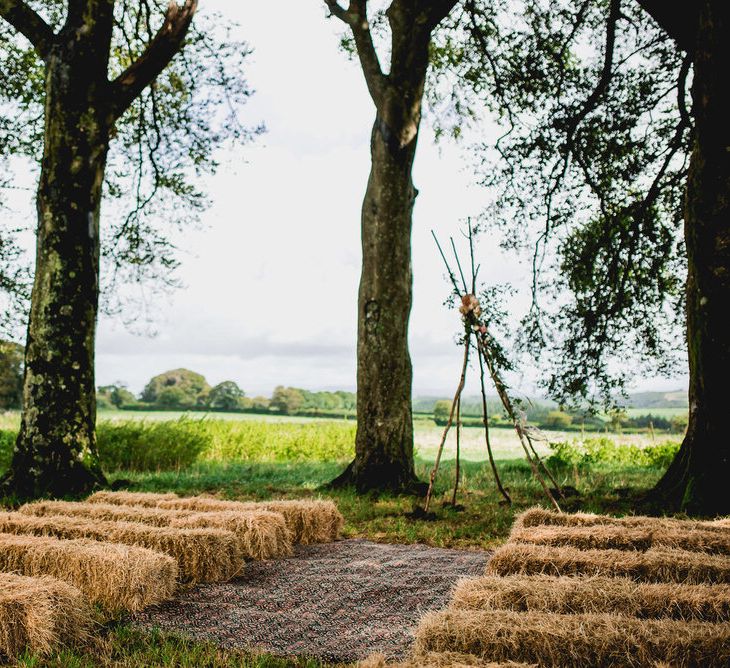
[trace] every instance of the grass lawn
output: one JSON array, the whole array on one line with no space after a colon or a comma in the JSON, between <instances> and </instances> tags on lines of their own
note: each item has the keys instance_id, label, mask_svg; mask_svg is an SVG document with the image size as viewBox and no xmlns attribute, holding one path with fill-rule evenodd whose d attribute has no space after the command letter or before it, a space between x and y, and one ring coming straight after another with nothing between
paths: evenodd
<instances>
[{"instance_id":1,"label":"grass lawn","mask_svg":"<svg viewBox=\"0 0 730 668\"><path fill-rule=\"evenodd\" d=\"M432 520L414 519L411 514L417 502L411 497L359 496L350 491L328 491L321 487L339 473L347 461L320 461L321 446L314 440L305 441L316 449L309 460L306 452L296 461L262 461L239 459L223 462L203 458L188 467L172 470L118 470L110 473L110 480L125 480L136 491L173 491L183 494L215 494L228 499L252 500L274 498L325 497L335 499L346 519L344 534L347 538L360 537L382 542L423 543L435 546L468 549L492 549L505 540L516 512L546 500L520 454L518 443L509 441L509 431L492 429L500 473L513 498L513 507L502 505L485 457L481 429L464 429L462 478L458 500L464 510L457 511L443 504L450 498L454 475L453 440L442 465L432 506L437 518ZM304 659L288 660L262 655L250 655L220 650L213 646L170 635L137 632L121 620L101 628L97 638L84 650L68 650L50 658L24 657L19 666L97 667L182 666L320 667L325 664ZM662 473L662 469L623 465L596 464L582 467L566 467L556 472L560 483L575 487L580 494L564 503L564 508L618 513L630 511L634 493L650 488ZM422 479L427 479L442 429L421 420L415 424L418 447L417 472ZM13 430L12 415L0 426ZM323 426L322 435L341 438Z\"/></svg>"}]
</instances>

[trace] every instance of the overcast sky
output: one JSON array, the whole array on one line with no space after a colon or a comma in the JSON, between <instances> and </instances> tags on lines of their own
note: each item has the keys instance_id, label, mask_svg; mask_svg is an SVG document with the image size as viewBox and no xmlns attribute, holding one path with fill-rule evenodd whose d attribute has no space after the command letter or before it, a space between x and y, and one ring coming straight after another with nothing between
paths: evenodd
<instances>
[{"instance_id":1,"label":"overcast sky","mask_svg":"<svg viewBox=\"0 0 730 668\"><path fill-rule=\"evenodd\" d=\"M203 215L204 230L187 232L177 243L188 251L179 274L185 286L156 308L156 338L134 336L119 322L106 317L100 318L97 351L97 384L124 381L137 393L154 373L182 366L203 373L211 384L234 379L249 395L267 394L279 383L313 389L355 389L356 304L360 262L359 215L369 168L369 135L375 112L358 67L337 50L342 25L326 16L322 0L244 3L221 0L201 0L201 13L213 8L242 26L242 33L255 50L246 73L256 93L243 115L252 126L263 120L269 131L254 143L226 157L218 174L205 185L214 205ZM414 302L410 323L415 395L452 393L459 373L460 354L453 342L459 327L458 315L442 307L449 290L429 230L448 238L468 216L478 214L487 198L468 171L464 148L446 144L435 146L428 124L422 130L413 178L420 192L415 206L413 234ZM489 282L520 281L529 269L497 251L493 239L480 240L481 279ZM639 389L683 387L681 380L638 382ZM537 372L525 369L527 391ZM518 310L524 307L524 297L513 304Z\"/></svg>"}]
</instances>

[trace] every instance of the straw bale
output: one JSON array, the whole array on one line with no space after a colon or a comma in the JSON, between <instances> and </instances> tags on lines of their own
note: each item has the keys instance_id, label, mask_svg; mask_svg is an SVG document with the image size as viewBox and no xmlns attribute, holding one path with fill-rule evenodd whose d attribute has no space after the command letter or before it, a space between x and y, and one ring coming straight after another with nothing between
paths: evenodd
<instances>
[{"instance_id":1,"label":"straw bale","mask_svg":"<svg viewBox=\"0 0 730 668\"><path fill-rule=\"evenodd\" d=\"M581 575L626 577L643 582L671 582L693 584L730 583L730 557L678 550L651 548L645 552L612 550L581 550L569 547L546 547L541 545L508 543L497 550L488 562L485 573L500 575L534 575L538 574L572 576Z\"/></svg>"},{"instance_id":2,"label":"straw bale","mask_svg":"<svg viewBox=\"0 0 730 668\"><path fill-rule=\"evenodd\" d=\"M294 542L304 544L333 542L339 538L344 520L335 503L328 500L277 500L258 502L245 502L227 501L202 497L193 497L162 501L159 506L163 508L184 508L206 512L215 511L224 511L247 512L262 510L279 513L283 516Z\"/></svg>"},{"instance_id":3,"label":"straw bale","mask_svg":"<svg viewBox=\"0 0 730 668\"><path fill-rule=\"evenodd\" d=\"M19 535L25 534L51 536L63 539L75 539L84 538L106 542L141 546L170 555L177 561L181 580L188 582L219 582L229 580L239 574L245 563L236 536L231 531L207 528L174 528L149 526L144 524L121 521L101 521L89 518L57 516L38 517L21 513L0 513L0 532Z\"/></svg>"},{"instance_id":4,"label":"straw bale","mask_svg":"<svg viewBox=\"0 0 730 668\"><path fill-rule=\"evenodd\" d=\"M730 622L730 585L699 585L668 583L640 583L622 577L562 577L543 575L513 575L509 576L486 576L458 581L449 608L465 610L510 610L518 612L534 611L566 614L597 613L621 614L639 618L668 618L716 622Z\"/></svg>"},{"instance_id":5,"label":"straw bale","mask_svg":"<svg viewBox=\"0 0 730 668\"><path fill-rule=\"evenodd\" d=\"M403 661L391 662L382 654L374 654L356 664L357 668L466 668L474 666L481 668L531 668L536 665L509 661L503 662L491 662L472 655L453 652L428 652L420 654L416 654Z\"/></svg>"},{"instance_id":6,"label":"straw bale","mask_svg":"<svg viewBox=\"0 0 730 668\"><path fill-rule=\"evenodd\" d=\"M537 526L517 526L512 530L509 540L513 542L538 544L552 546L567 546L582 549L594 549L647 550L653 547L666 548L730 555L730 530L726 533L708 529L687 529L683 527L667 526L629 526L609 525L575 526L539 525Z\"/></svg>"},{"instance_id":7,"label":"straw bale","mask_svg":"<svg viewBox=\"0 0 730 668\"><path fill-rule=\"evenodd\" d=\"M175 591L178 572L177 564L172 557L141 547L81 539L63 540L51 537L22 535L0 534L0 571L14 572L27 576L52 576L73 585L92 603L97 603L109 611L136 611L170 598Z\"/></svg>"},{"instance_id":8,"label":"straw bale","mask_svg":"<svg viewBox=\"0 0 730 668\"><path fill-rule=\"evenodd\" d=\"M588 526L607 525L624 527L663 528L688 531L693 530L715 531L727 536L728 526L721 521L703 521L662 517L634 516L617 517L587 513L559 513L539 507L533 507L516 516L513 528L545 525L564 526Z\"/></svg>"},{"instance_id":9,"label":"straw bale","mask_svg":"<svg viewBox=\"0 0 730 668\"><path fill-rule=\"evenodd\" d=\"M248 512L258 510L264 510L280 513L284 518L294 542L304 544L330 542L338 539L344 523L344 519L333 501L321 499L311 500L277 500L257 502L230 501L200 496L190 497L181 497L168 493L164 494L102 491L92 495L88 500L93 503L108 503L122 505L138 505L148 507L201 511L227 511Z\"/></svg>"},{"instance_id":10,"label":"straw bale","mask_svg":"<svg viewBox=\"0 0 730 668\"><path fill-rule=\"evenodd\" d=\"M13 659L25 651L40 654L46 654L55 648L72 645L87 638L92 622L91 610L81 593L74 587L60 580L47 576L35 578L0 572L0 658Z\"/></svg>"},{"instance_id":11,"label":"straw bale","mask_svg":"<svg viewBox=\"0 0 730 668\"><path fill-rule=\"evenodd\" d=\"M730 665L730 625L665 619L657 620L642 620L621 615L599 614L561 614L538 612L448 610L425 615L416 632L416 653L449 651L468 653L493 661L507 660L533 662L545 667L578 668L593 666L630 668L650 666L665 661L674 667L700 666L708 668Z\"/></svg>"},{"instance_id":12,"label":"straw bale","mask_svg":"<svg viewBox=\"0 0 730 668\"><path fill-rule=\"evenodd\" d=\"M153 508L158 506L160 501L169 500L174 500L179 498L177 494L171 492L165 493L134 492L124 491L109 491L103 490L94 493L87 498L87 502L96 503L122 505L136 505Z\"/></svg>"},{"instance_id":13,"label":"straw bale","mask_svg":"<svg viewBox=\"0 0 730 668\"><path fill-rule=\"evenodd\" d=\"M18 511L26 514L38 516L59 515L91 518L98 520L135 522L160 527L193 528L216 528L232 531L236 536L243 557L256 560L287 556L292 553L291 539L283 518L280 514L263 511L204 513L186 510L175 510L96 503L55 501L41 501L22 506Z\"/></svg>"},{"instance_id":14,"label":"straw bale","mask_svg":"<svg viewBox=\"0 0 730 668\"><path fill-rule=\"evenodd\" d=\"M157 512L185 513L180 517L172 520L170 526L177 527L215 527L232 531L237 537L241 551L247 558L259 560L289 556L293 553L291 535L281 514L268 511L230 512L232 511L213 512L171 511L161 509Z\"/></svg>"}]
</instances>

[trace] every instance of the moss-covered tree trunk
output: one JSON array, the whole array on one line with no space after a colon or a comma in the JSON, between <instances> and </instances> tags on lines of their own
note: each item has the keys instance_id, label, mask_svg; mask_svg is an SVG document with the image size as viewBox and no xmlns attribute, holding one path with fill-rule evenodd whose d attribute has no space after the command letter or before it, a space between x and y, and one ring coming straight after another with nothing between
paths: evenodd
<instances>
[{"instance_id":1,"label":"moss-covered tree trunk","mask_svg":"<svg viewBox=\"0 0 730 668\"><path fill-rule=\"evenodd\" d=\"M371 137L371 169L361 215L362 268L358 302L357 390L357 427L355 459L334 484L352 484L359 490L415 491L420 487L414 471L411 394L412 370L408 346L408 327L412 301L411 235L413 208L417 192L411 179L418 137L432 30L448 13L456 2L416 2L412 0L394 0L386 12L391 31L391 60L389 74L383 74L372 41L366 16L366 2L351 2L346 12L333 2L327 2L333 13L351 26L366 82L376 107L376 118Z\"/></svg>"},{"instance_id":2,"label":"moss-covered tree trunk","mask_svg":"<svg viewBox=\"0 0 730 668\"><path fill-rule=\"evenodd\" d=\"M46 56L46 86L44 152L37 198L38 219L35 274L26 344L22 421L6 488L20 497L78 495L104 483L96 449L95 430L96 408L94 366L95 333L99 294L99 215L109 136L109 123L103 97L111 34L111 3L106 3L106 11L97 10L93 15L73 14Z\"/></svg>"},{"instance_id":3,"label":"moss-covered tree trunk","mask_svg":"<svg viewBox=\"0 0 730 668\"><path fill-rule=\"evenodd\" d=\"M26 347L22 422L10 470L0 486L0 491L24 498L42 496L70 496L84 494L105 481L99 462L95 438L96 405L94 368L95 334L99 295L99 218L108 146L113 125L145 88L153 82L182 47L197 6L197 0L185 0L183 4L170 3L157 34L119 76L110 82L108 72L114 24L115 0L68 0L66 22L57 34L24 0L0 0L0 17L30 41L45 64L45 121L44 152L37 198L38 217L36 267Z\"/></svg>"},{"instance_id":4,"label":"moss-covered tree trunk","mask_svg":"<svg viewBox=\"0 0 730 668\"><path fill-rule=\"evenodd\" d=\"M702 0L694 58L693 113L695 124L695 140L691 158L685 209L685 236L688 260L687 303L687 336L690 376L688 429L678 455L654 491L654 497L666 510L679 510L698 515L730 514L730 439L727 428L727 391L730 374L730 96L726 74L730 69L730 4L725 0Z\"/></svg>"}]
</instances>

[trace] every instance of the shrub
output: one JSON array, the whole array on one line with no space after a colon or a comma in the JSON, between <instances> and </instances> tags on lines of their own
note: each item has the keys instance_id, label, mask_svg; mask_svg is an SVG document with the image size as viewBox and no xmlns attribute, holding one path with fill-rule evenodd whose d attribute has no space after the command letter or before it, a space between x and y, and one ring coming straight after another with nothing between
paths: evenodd
<instances>
[{"instance_id":1,"label":"shrub","mask_svg":"<svg viewBox=\"0 0 730 668\"><path fill-rule=\"evenodd\" d=\"M550 443L552 453L548 462L558 466L574 466L587 467L598 464L616 464L646 466L658 468L665 468L670 464L679 448L679 443L670 441L652 446L641 447L634 445L621 445L608 438L603 437L580 441L576 440Z\"/></svg>"},{"instance_id":2,"label":"shrub","mask_svg":"<svg viewBox=\"0 0 730 668\"><path fill-rule=\"evenodd\" d=\"M572 423L572 417L567 413L559 410L555 410L548 413L541 424L544 428L558 430L568 428Z\"/></svg>"},{"instance_id":3,"label":"shrub","mask_svg":"<svg viewBox=\"0 0 730 668\"><path fill-rule=\"evenodd\" d=\"M176 421L153 422L139 421L117 422L102 422L97 425L97 438L100 457L103 465L108 470L117 470L121 469L141 471L184 468L194 463L202 452L211 446L211 437L202 426L202 422L183 417Z\"/></svg>"},{"instance_id":4,"label":"shrub","mask_svg":"<svg viewBox=\"0 0 730 668\"><path fill-rule=\"evenodd\" d=\"M688 423L688 415L677 415L672 418L670 426L672 432L680 434L684 434L687 429Z\"/></svg>"},{"instance_id":5,"label":"shrub","mask_svg":"<svg viewBox=\"0 0 730 668\"><path fill-rule=\"evenodd\" d=\"M0 472L6 470L10 465L15 442L17 434L17 432L13 430L0 430Z\"/></svg>"},{"instance_id":6,"label":"shrub","mask_svg":"<svg viewBox=\"0 0 730 668\"><path fill-rule=\"evenodd\" d=\"M251 421L229 421L183 417L177 420L165 421L132 420L128 421L102 421L97 424L97 439L102 466L108 471L123 470L141 471L174 470L188 467L200 460L213 461L321 462L332 461L344 461L354 457L355 422L320 421L312 423L270 423ZM0 472L9 466L16 435L16 430L0 430Z\"/></svg>"}]
</instances>

